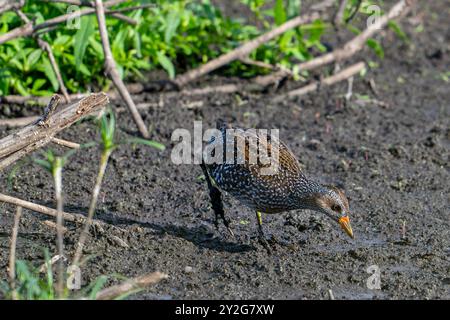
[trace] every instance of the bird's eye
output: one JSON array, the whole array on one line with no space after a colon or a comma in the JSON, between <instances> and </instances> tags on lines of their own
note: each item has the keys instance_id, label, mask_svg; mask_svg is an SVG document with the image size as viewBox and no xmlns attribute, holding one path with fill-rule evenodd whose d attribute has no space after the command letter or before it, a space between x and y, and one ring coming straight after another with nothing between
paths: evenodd
<instances>
[{"instance_id":1,"label":"bird's eye","mask_svg":"<svg viewBox=\"0 0 450 320\"><path fill-rule=\"evenodd\" d=\"M331 209L336 212L341 212L341 206L339 205L333 205Z\"/></svg>"}]
</instances>

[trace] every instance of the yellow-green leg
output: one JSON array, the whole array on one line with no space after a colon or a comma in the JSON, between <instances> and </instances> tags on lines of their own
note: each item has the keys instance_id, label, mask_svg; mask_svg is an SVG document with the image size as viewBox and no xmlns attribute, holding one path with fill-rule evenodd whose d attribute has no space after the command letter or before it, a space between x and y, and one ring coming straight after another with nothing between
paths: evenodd
<instances>
[{"instance_id":1,"label":"yellow-green leg","mask_svg":"<svg viewBox=\"0 0 450 320\"><path fill-rule=\"evenodd\" d=\"M256 216L258 224L258 228L260 241L266 249L270 255L271 251L271 250L267 241L264 234L262 224L262 217L261 212L257 211L256 212Z\"/></svg>"},{"instance_id":2,"label":"yellow-green leg","mask_svg":"<svg viewBox=\"0 0 450 320\"><path fill-rule=\"evenodd\" d=\"M256 214L258 225L258 227L260 235L263 235L262 222L262 217L261 212L257 211L256 210Z\"/></svg>"}]
</instances>

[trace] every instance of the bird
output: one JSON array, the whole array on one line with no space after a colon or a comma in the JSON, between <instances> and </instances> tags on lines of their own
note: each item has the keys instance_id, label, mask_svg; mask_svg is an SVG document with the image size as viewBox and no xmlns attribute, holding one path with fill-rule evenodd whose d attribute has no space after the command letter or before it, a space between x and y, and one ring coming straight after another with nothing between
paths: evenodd
<instances>
[{"instance_id":1,"label":"bird","mask_svg":"<svg viewBox=\"0 0 450 320\"><path fill-rule=\"evenodd\" d=\"M322 184L306 176L293 152L276 135L268 134L267 130L246 129L232 126L220 119L217 123L216 130L204 147L201 165L208 187L213 209L216 215L216 228L220 217L230 234L235 236L230 227L230 221L226 219L222 201L222 191L238 200L244 205L255 211L260 239L266 244L262 223L262 213L269 214L276 214L293 210L308 209L319 213L341 227L346 234L353 239L354 235L350 222L350 215L349 202L343 190L333 185Z\"/></svg>"}]
</instances>

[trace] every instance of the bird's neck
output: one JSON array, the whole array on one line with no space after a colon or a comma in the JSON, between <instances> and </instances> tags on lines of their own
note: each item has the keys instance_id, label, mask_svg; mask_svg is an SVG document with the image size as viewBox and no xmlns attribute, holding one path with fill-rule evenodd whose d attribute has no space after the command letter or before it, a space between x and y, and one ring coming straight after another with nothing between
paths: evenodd
<instances>
[{"instance_id":1,"label":"bird's neck","mask_svg":"<svg viewBox=\"0 0 450 320\"><path fill-rule=\"evenodd\" d=\"M327 189L321 184L313 180L309 180L305 177L300 177L297 183L294 196L296 199L296 203L297 209L307 209L316 210L318 205L316 200L317 200L318 195L327 193Z\"/></svg>"}]
</instances>

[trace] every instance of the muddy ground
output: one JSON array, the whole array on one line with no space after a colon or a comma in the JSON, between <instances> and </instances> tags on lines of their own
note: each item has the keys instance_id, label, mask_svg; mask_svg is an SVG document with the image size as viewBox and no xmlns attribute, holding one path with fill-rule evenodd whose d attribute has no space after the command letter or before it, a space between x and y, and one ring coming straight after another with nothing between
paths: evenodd
<instances>
[{"instance_id":1,"label":"muddy ground","mask_svg":"<svg viewBox=\"0 0 450 320\"><path fill-rule=\"evenodd\" d=\"M405 44L390 32L384 36L385 58L380 60L367 50L355 57L377 62L380 67L369 70L364 78L355 78L352 100L346 102L342 99L348 88L345 82L304 97L274 105L268 101L272 94L213 94L201 97L165 98L163 106L151 108L143 113L144 120L151 126L152 138L168 146L163 152L144 146L121 146L112 156L105 178L96 217L123 229L123 231L106 230L105 234L93 234L88 242L86 253L90 258L82 270L83 283L87 284L98 276L116 274L132 277L156 270L166 272L171 277L148 290L132 296L138 299L229 299L233 298L328 299L329 288L337 299L450 299L449 129L450 121L449 84L442 75L449 70L449 52L448 3L433 1L418 8L415 20L404 20L403 25L411 43ZM229 197L225 197L226 212L232 220L236 239L230 238L224 229L215 231L206 185L200 178L202 170L196 165L174 165L170 160L172 131L178 128L192 128L194 120L202 120L205 128L214 125L217 118L226 118L238 126L280 129L280 136L298 156L307 174L323 182L343 185L349 197L355 240L349 239L341 230L319 214L307 210L263 217L267 234L279 239L270 256L258 242L254 213ZM74 155L64 169L65 211L86 213L100 154L94 148ZM54 206L50 176L36 165L25 162L9 177L12 167L1 174L3 192L38 203ZM17 252L18 259L30 260L36 265L43 263L42 247L55 253L55 231L42 224L46 216L26 210L21 221ZM5 279L14 207L0 204L0 276ZM60 137L83 143L98 139L96 127L92 121L83 121L62 133ZM120 114L118 138L123 139L137 134L128 114ZM381 290L367 288L368 266L377 265L381 273ZM68 223L69 230L65 236L65 248L72 254L80 228ZM240 83L245 81L211 76L191 86L196 87L228 82ZM158 94L135 95L137 102L158 102ZM11 113L17 116L34 112L9 105ZM128 247L121 246L111 235L124 239ZM370 78L376 85L377 96L368 86ZM417 23L421 17L424 29L421 33ZM0 128L1 137L12 131ZM299 86L289 82L288 87Z\"/></svg>"}]
</instances>

